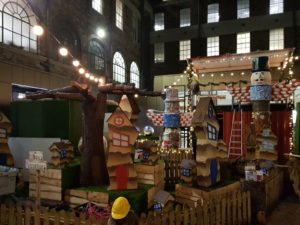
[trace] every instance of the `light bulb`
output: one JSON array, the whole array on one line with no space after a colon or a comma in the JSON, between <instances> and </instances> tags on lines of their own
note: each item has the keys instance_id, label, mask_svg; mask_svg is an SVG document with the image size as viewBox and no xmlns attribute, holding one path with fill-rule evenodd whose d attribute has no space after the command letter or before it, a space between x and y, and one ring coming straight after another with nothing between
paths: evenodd
<instances>
[{"instance_id":1,"label":"light bulb","mask_svg":"<svg viewBox=\"0 0 300 225\"><path fill-rule=\"evenodd\" d=\"M92 75L88 78L91 80L94 80L95 77Z\"/></svg>"},{"instance_id":2,"label":"light bulb","mask_svg":"<svg viewBox=\"0 0 300 225\"><path fill-rule=\"evenodd\" d=\"M44 31L43 27L39 25L34 25L32 29L33 33L38 36L39 36L43 35Z\"/></svg>"},{"instance_id":3,"label":"light bulb","mask_svg":"<svg viewBox=\"0 0 300 225\"><path fill-rule=\"evenodd\" d=\"M78 70L80 74L84 74L85 73L85 69L81 68Z\"/></svg>"},{"instance_id":4,"label":"light bulb","mask_svg":"<svg viewBox=\"0 0 300 225\"><path fill-rule=\"evenodd\" d=\"M68 55L68 49L64 47L60 47L59 51L60 55L64 57Z\"/></svg>"},{"instance_id":5,"label":"light bulb","mask_svg":"<svg viewBox=\"0 0 300 225\"><path fill-rule=\"evenodd\" d=\"M91 77L90 76L90 75L87 71L85 74L86 79L87 78Z\"/></svg>"},{"instance_id":6,"label":"light bulb","mask_svg":"<svg viewBox=\"0 0 300 225\"><path fill-rule=\"evenodd\" d=\"M79 61L75 59L75 60L72 61L73 66L77 67L81 64L80 63Z\"/></svg>"},{"instance_id":7,"label":"light bulb","mask_svg":"<svg viewBox=\"0 0 300 225\"><path fill-rule=\"evenodd\" d=\"M104 38L106 35L106 33L104 29L101 28L97 30L97 34L100 38Z\"/></svg>"}]
</instances>

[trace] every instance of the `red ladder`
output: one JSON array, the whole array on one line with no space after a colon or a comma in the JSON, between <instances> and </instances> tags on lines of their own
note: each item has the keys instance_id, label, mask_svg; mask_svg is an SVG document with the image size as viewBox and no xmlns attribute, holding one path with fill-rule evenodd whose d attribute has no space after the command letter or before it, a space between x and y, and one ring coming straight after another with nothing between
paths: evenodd
<instances>
[{"instance_id":1,"label":"red ladder","mask_svg":"<svg viewBox=\"0 0 300 225\"><path fill-rule=\"evenodd\" d=\"M233 114L231 132L229 146L228 153L228 157L231 158L236 158L243 155L243 137L242 132L243 132L242 113L242 109L240 112L240 119L237 118L236 113L237 110L235 108Z\"/></svg>"}]
</instances>

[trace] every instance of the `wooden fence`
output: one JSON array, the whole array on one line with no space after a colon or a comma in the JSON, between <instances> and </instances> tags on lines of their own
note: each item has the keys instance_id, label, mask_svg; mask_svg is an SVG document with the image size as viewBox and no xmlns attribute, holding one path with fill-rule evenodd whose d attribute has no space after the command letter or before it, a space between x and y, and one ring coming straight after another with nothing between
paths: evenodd
<instances>
[{"instance_id":1,"label":"wooden fence","mask_svg":"<svg viewBox=\"0 0 300 225\"><path fill-rule=\"evenodd\" d=\"M189 152L182 150L178 150L180 151L172 152L171 152L160 157L163 159L165 163L165 179L166 185L175 185L175 184L180 182L180 174L181 172L179 166L181 162L182 159L192 159L192 153L190 150Z\"/></svg>"},{"instance_id":2,"label":"wooden fence","mask_svg":"<svg viewBox=\"0 0 300 225\"><path fill-rule=\"evenodd\" d=\"M204 201L195 208L188 208L177 205L173 211L165 212L161 214L151 212L146 215L141 216L139 224L142 225L251 225L251 207L250 192L238 192L231 195L221 198L213 200Z\"/></svg>"},{"instance_id":3,"label":"wooden fence","mask_svg":"<svg viewBox=\"0 0 300 225\"><path fill-rule=\"evenodd\" d=\"M189 208L181 205L177 205L174 210L164 211L161 213L150 212L147 214L142 214L139 220L139 225L251 225L251 207L250 192L236 192L231 195L227 195L222 197L204 200L198 203L197 207ZM68 225L72 224L77 225L106 225L108 221L97 221L96 218L90 218L88 219L83 215L76 217L74 213L59 211L49 211L43 208L39 210L34 208L18 206L10 206L0 205L0 225Z\"/></svg>"},{"instance_id":4,"label":"wooden fence","mask_svg":"<svg viewBox=\"0 0 300 225\"><path fill-rule=\"evenodd\" d=\"M44 208L39 209L35 208L18 206L13 206L15 205L10 206L0 205L0 224L3 225L71 225L69 224L76 225L107 225L107 220L101 221L95 219L97 218L90 217L88 220L84 214L78 217L73 213L62 211L57 211L53 210L49 211Z\"/></svg>"}]
</instances>

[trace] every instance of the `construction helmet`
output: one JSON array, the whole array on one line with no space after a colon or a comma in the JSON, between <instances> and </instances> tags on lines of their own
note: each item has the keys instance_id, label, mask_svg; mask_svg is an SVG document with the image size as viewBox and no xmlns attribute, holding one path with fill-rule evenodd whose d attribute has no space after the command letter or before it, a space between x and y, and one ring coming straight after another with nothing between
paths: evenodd
<instances>
[{"instance_id":1,"label":"construction helmet","mask_svg":"<svg viewBox=\"0 0 300 225\"><path fill-rule=\"evenodd\" d=\"M111 214L113 219L122 219L127 216L128 213L130 209L130 205L127 199L123 197L118 197L114 202L112 208Z\"/></svg>"}]
</instances>

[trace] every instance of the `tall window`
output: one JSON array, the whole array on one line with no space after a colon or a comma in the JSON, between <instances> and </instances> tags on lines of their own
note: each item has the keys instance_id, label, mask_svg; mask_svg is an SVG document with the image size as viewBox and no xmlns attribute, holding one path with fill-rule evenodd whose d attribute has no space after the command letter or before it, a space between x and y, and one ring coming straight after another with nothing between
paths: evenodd
<instances>
[{"instance_id":1,"label":"tall window","mask_svg":"<svg viewBox=\"0 0 300 225\"><path fill-rule=\"evenodd\" d=\"M217 3L213 4L209 4L208 6L207 23L210 23L219 22L219 4Z\"/></svg>"},{"instance_id":2,"label":"tall window","mask_svg":"<svg viewBox=\"0 0 300 225\"><path fill-rule=\"evenodd\" d=\"M27 51L37 52L37 39L36 35L32 31L31 26L36 24L36 18L34 14L27 1L21 0L17 1L13 1L1 0L0 3L0 41L6 44L14 46L19 47Z\"/></svg>"},{"instance_id":3,"label":"tall window","mask_svg":"<svg viewBox=\"0 0 300 225\"><path fill-rule=\"evenodd\" d=\"M237 16L238 20L240 18L248 18L250 14L249 11L249 0L238 0L237 5Z\"/></svg>"},{"instance_id":4,"label":"tall window","mask_svg":"<svg viewBox=\"0 0 300 225\"><path fill-rule=\"evenodd\" d=\"M98 13L103 14L103 0L92 0L92 8L98 12Z\"/></svg>"},{"instance_id":5,"label":"tall window","mask_svg":"<svg viewBox=\"0 0 300 225\"><path fill-rule=\"evenodd\" d=\"M190 26L190 9L188 8L184 9L181 9L180 12L180 27L183 27Z\"/></svg>"},{"instance_id":6,"label":"tall window","mask_svg":"<svg viewBox=\"0 0 300 225\"><path fill-rule=\"evenodd\" d=\"M93 73L102 74L104 73L105 65L105 61L104 52L102 47L100 43L95 39L94 39L90 41L89 46L89 50L88 48L89 54L89 68Z\"/></svg>"},{"instance_id":7,"label":"tall window","mask_svg":"<svg viewBox=\"0 0 300 225\"><path fill-rule=\"evenodd\" d=\"M208 131L208 139L213 140L217 140L218 136L216 128L210 124L209 123L207 127Z\"/></svg>"},{"instance_id":8,"label":"tall window","mask_svg":"<svg viewBox=\"0 0 300 225\"><path fill-rule=\"evenodd\" d=\"M270 0L269 12L270 14L274 14L283 13L284 9L284 0Z\"/></svg>"},{"instance_id":9,"label":"tall window","mask_svg":"<svg viewBox=\"0 0 300 225\"><path fill-rule=\"evenodd\" d=\"M114 55L113 60L113 80L118 82L123 83L125 82L125 63L122 55L118 52L117 51Z\"/></svg>"},{"instance_id":10,"label":"tall window","mask_svg":"<svg viewBox=\"0 0 300 225\"><path fill-rule=\"evenodd\" d=\"M191 44L190 40L183 40L185 41L180 41L179 46L180 55L179 59L182 60L186 60L186 59L191 57Z\"/></svg>"},{"instance_id":11,"label":"tall window","mask_svg":"<svg viewBox=\"0 0 300 225\"><path fill-rule=\"evenodd\" d=\"M214 36L216 37L208 37L207 40L207 56L215 56L219 55L219 36Z\"/></svg>"},{"instance_id":12,"label":"tall window","mask_svg":"<svg viewBox=\"0 0 300 225\"><path fill-rule=\"evenodd\" d=\"M283 49L284 47L284 29L282 28L278 29L276 29L270 30L269 37L269 49L272 50Z\"/></svg>"},{"instance_id":13,"label":"tall window","mask_svg":"<svg viewBox=\"0 0 300 225\"><path fill-rule=\"evenodd\" d=\"M237 36L237 53L249 53L250 51L250 33L248 32L246 33L238 33Z\"/></svg>"},{"instance_id":14,"label":"tall window","mask_svg":"<svg viewBox=\"0 0 300 225\"><path fill-rule=\"evenodd\" d=\"M136 63L134 62L132 62L130 68L130 83L134 83L136 88L139 88L140 86L140 76L138 67Z\"/></svg>"},{"instance_id":15,"label":"tall window","mask_svg":"<svg viewBox=\"0 0 300 225\"><path fill-rule=\"evenodd\" d=\"M155 31L164 30L164 13L155 13L154 29Z\"/></svg>"},{"instance_id":16,"label":"tall window","mask_svg":"<svg viewBox=\"0 0 300 225\"><path fill-rule=\"evenodd\" d=\"M122 0L116 0L116 25L119 29L123 30L123 4Z\"/></svg>"},{"instance_id":17,"label":"tall window","mask_svg":"<svg viewBox=\"0 0 300 225\"><path fill-rule=\"evenodd\" d=\"M164 43L155 43L154 48L154 62L156 63L160 62L164 62L165 58L164 49Z\"/></svg>"}]
</instances>

